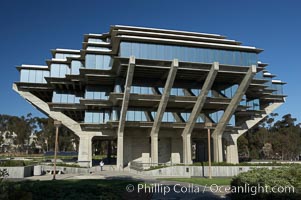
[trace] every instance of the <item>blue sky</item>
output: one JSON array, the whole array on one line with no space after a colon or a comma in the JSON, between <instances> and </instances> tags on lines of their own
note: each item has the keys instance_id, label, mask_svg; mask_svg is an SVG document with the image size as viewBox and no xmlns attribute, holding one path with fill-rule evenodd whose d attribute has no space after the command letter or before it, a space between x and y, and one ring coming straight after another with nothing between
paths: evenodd
<instances>
[{"instance_id":1,"label":"blue sky","mask_svg":"<svg viewBox=\"0 0 301 200\"><path fill-rule=\"evenodd\" d=\"M260 54L260 61L269 63L268 71L278 75L278 78L288 83L283 90L288 96L286 103L276 111L281 115L290 113L300 121L301 117L300 95L299 90L301 75L300 59L301 55L300 47L301 43L301 1L295 0L272 1L254 0L250 1L232 0L187 0L183 1L171 0L141 0L105 1L87 0L83 1L75 0L50 0L46 1L30 0L24 1L2 0L0 4L0 22L1 26L0 33L1 38L0 53L1 57L0 80L0 114L19 115L25 115L30 112L37 116L44 116L12 90L12 83L19 80L19 75L15 67L22 64L38 64L45 65L45 59L51 58L50 49L61 48L81 49L84 33L102 33L108 31L110 25L118 24L201 32L214 33L225 35L229 38L241 41L246 45L254 46L266 50Z\"/></svg>"}]
</instances>

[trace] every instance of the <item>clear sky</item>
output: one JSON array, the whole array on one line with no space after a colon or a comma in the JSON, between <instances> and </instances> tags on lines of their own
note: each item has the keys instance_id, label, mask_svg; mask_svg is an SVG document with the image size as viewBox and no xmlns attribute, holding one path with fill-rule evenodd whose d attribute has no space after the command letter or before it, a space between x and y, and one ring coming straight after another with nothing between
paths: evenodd
<instances>
[{"instance_id":1,"label":"clear sky","mask_svg":"<svg viewBox=\"0 0 301 200\"><path fill-rule=\"evenodd\" d=\"M300 63L301 55L300 47L301 43L301 1L295 0L251 0L193 0L119 0L110 1L100 0L46 0L42 1L38 0L0 0L0 22L1 26L0 33L1 42L0 47L1 63L0 74L0 114L19 115L25 115L30 112L37 116L44 116L12 90L12 83L19 80L19 74L15 67L22 64L36 64L45 65L45 59L51 58L50 49L61 48L81 49L84 33L101 33L109 31L109 26L117 24L181 30L221 34L242 42L246 45L254 46L266 50L260 54L260 61L271 64L268 68L271 72L278 75L278 79L288 83L283 90L288 96L286 103L276 111L281 115L290 113L300 121L301 117L300 95L301 69Z\"/></svg>"}]
</instances>

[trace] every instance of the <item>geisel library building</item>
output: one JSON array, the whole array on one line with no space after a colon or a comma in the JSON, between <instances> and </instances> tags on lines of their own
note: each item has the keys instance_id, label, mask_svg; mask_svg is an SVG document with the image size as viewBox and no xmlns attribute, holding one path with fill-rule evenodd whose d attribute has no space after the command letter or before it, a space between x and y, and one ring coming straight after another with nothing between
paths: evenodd
<instances>
[{"instance_id":1,"label":"geisel library building","mask_svg":"<svg viewBox=\"0 0 301 200\"><path fill-rule=\"evenodd\" d=\"M267 64L258 61L258 54L263 51L255 47L241 45L238 41L228 39L223 35L115 25L110 27L109 33L99 34L86 34L80 50L62 49L52 50L52 58L46 61L47 66L33 65L22 65L17 67L20 72L20 81L13 84L13 89L34 106L53 119L58 120L80 138L79 146L78 161L81 166L92 166L92 144L97 141L116 141L117 154L116 167L123 168L134 162L155 164L166 163L176 164L180 163L189 164L208 160L207 128L211 129L211 143L212 161L219 162L238 163L237 139L283 103L285 96L282 91L283 81L273 79L275 76L266 70Z\"/></svg>"}]
</instances>

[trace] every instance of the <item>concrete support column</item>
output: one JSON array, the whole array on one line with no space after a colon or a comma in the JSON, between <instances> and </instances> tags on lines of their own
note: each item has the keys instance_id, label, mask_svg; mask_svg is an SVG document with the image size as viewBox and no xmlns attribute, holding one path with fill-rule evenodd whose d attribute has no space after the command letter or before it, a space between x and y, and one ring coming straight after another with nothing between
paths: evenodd
<instances>
[{"instance_id":1,"label":"concrete support column","mask_svg":"<svg viewBox=\"0 0 301 200\"><path fill-rule=\"evenodd\" d=\"M123 162L124 155L123 151L124 141L123 134L122 136L118 136L117 141L117 162L116 160L117 167L118 169L122 169L124 165L124 160Z\"/></svg>"},{"instance_id":2,"label":"concrete support column","mask_svg":"<svg viewBox=\"0 0 301 200\"><path fill-rule=\"evenodd\" d=\"M214 160L212 161L217 162L223 162L223 156L222 139L222 135L212 135L213 141L213 150Z\"/></svg>"},{"instance_id":3,"label":"concrete support column","mask_svg":"<svg viewBox=\"0 0 301 200\"><path fill-rule=\"evenodd\" d=\"M192 160L191 149L192 148L191 143L191 135L182 135L183 143L183 162L186 164L192 164Z\"/></svg>"},{"instance_id":4,"label":"concrete support column","mask_svg":"<svg viewBox=\"0 0 301 200\"><path fill-rule=\"evenodd\" d=\"M162 120L169 98L171 89L174 82L179 64L178 60L174 59L172 62L171 67L168 73L167 78L162 96L158 107L157 111L151 131L150 136L151 134L151 161L154 165L158 163L158 136Z\"/></svg>"},{"instance_id":5,"label":"concrete support column","mask_svg":"<svg viewBox=\"0 0 301 200\"><path fill-rule=\"evenodd\" d=\"M190 164L192 163L191 156L191 135L193 131L196 121L199 116L202 109L206 101L207 95L213 84L219 69L219 64L218 62L214 62L207 76L202 88L200 95L199 95L191 113L188 120L182 133L183 143L183 162L186 164Z\"/></svg>"},{"instance_id":6,"label":"concrete support column","mask_svg":"<svg viewBox=\"0 0 301 200\"><path fill-rule=\"evenodd\" d=\"M117 134L117 168L122 170L125 164L124 161L124 134L126 115L130 98L130 92L134 74L135 62L135 57L131 56L129 60L129 62L127 72L125 85L124 90L124 94L121 109Z\"/></svg>"},{"instance_id":7,"label":"concrete support column","mask_svg":"<svg viewBox=\"0 0 301 200\"><path fill-rule=\"evenodd\" d=\"M214 161L217 162L222 162L223 160L222 140L221 140L226 127L239 104L243 96L246 92L252 80L252 79L256 72L256 65L252 65L247 72L240 84L234 96L231 100L225 111L223 115L219 121L212 135L214 142Z\"/></svg>"},{"instance_id":8,"label":"concrete support column","mask_svg":"<svg viewBox=\"0 0 301 200\"><path fill-rule=\"evenodd\" d=\"M78 162L79 165L83 167L92 167L92 136L86 135L88 136L80 136L79 145Z\"/></svg>"},{"instance_id":9,"label":"concrete support column","mask_svg":"<svg viewBox=\"0 0 301 200\"><path fill-rule=\"evenodd\" d=\"M152 164L156 164L154 165L158 164L158 147L159 149L158 142L158 135L152 135L151 138L151 160Z\"/></svg>"},{"instance_id":10,"label":"concrete support column","mask_svg":"<svg viewBox=\"0 0 301 200\"><path fill-rule=\"evenodd\" d=\"M235 164L239 163L238 154L237 143L233 144L227 145L226 152L227 156L226 154L226 161L227 163L231 163Z\"/></svg>"},{"instance_id":11,"label":"concrete support column","mask_svg":"<svg viewBox=\"0 0 301 200\"><path fill-rule=\"evenodd\" d=\"M231 163L235 164L239 163L238 155L238 151L237 144L238 136L236 133L235 135L231 134L227 134L225 138L226 140L226 161L227 163Z\"/></svg>"}]
</instances>

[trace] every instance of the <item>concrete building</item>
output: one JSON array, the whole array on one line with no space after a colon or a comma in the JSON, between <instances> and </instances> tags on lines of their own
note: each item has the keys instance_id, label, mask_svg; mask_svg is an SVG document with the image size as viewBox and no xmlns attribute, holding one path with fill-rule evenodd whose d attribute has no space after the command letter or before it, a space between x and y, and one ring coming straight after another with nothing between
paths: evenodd
<instances>
[{"instance_id":1,"label":"concrete building","mask_svg":"<svg viewBox=\"0 0 301 200\"><path fill-rule=\"evenodd\" d=\"M83 46L81 50L59 49L52 50L52 58L46 61L47 66L23 65L17 67L20 72L20 81L13 84L13 89L34 106L50 117L60 121L80 138L78 161L81 165L91 166L92 150L92 142L99 140L111 141L117 139L117 167L122 168L128 165L131 161L146 163L182 163L189 164L207 160L207 128L211 128L212 159L217 162L225 161L231 163L238 163L237 139L283 103L285 99L282 89L283 82L279 80L273 80L275 76L266 70L266 64L259 61L258 54L263 51L255 47L243 46L240 42L228 39L223 35L147 28L115 25L110 27L109 33L99 34L88 34L84 36ZM205 127L206 122L211 123L212 127Z\"/></svg>"}]
</instances>

